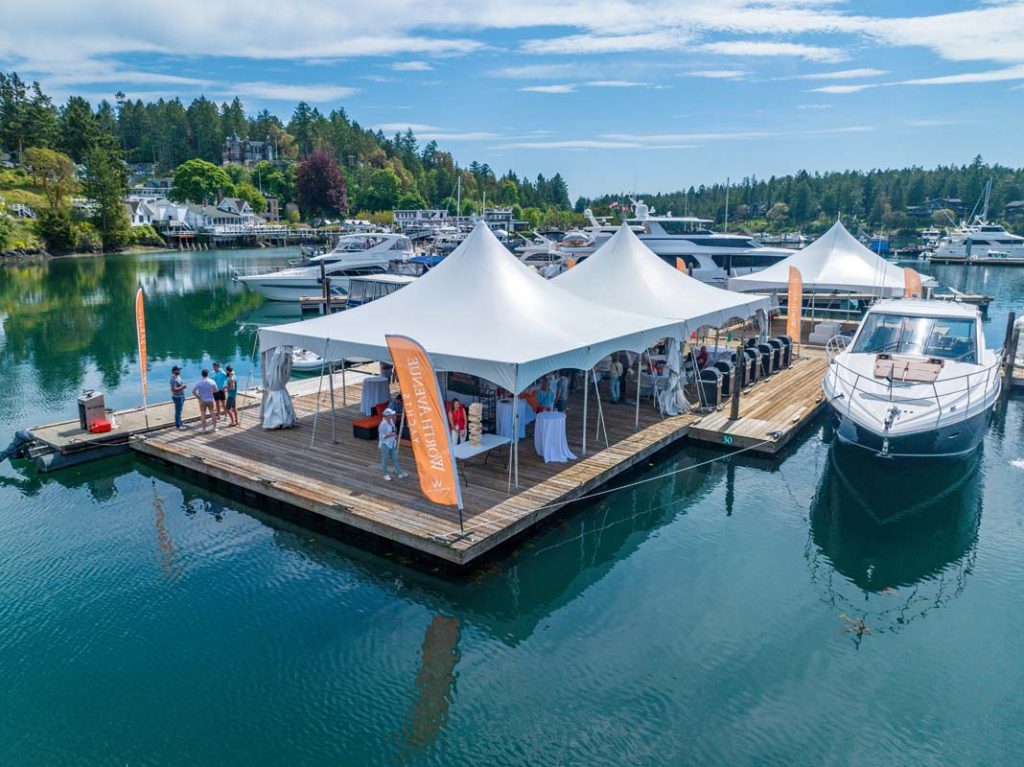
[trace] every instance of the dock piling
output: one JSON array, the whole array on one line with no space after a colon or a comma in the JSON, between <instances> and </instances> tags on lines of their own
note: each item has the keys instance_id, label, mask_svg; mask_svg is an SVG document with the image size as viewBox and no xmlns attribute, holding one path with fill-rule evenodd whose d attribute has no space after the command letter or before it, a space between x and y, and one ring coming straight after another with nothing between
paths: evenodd
<instances>
[{"instance_id":1,"label":"dock piling","mask_svg":"<svg viewBox=\"0 0 1024 767\"><path fill-rule=\"evenodd\" d=\"M1006 333L1004 341L1004 386L1003 390L1004 396L1012 388L1013 380L1013 374L1019 341L1019 330L1015 326L1016 315L1013 310L1008 313Z\"/></svg>"},{"instance_id":2,"label":"dock piling","mask_svg":"<svg viewBox=\"0 0 1024 767\"><path fill-rule=\"evenodd\" d=\"M737 343L736 362L737 366L741 364L745 366L739 370L734 370L734 377L732 383L730 413L729 420L738 420L740 416L740 392L742 385L741 379L745 379L745 368L746 363L743 351L743 344Z\"/></svg>"}]
</instances>

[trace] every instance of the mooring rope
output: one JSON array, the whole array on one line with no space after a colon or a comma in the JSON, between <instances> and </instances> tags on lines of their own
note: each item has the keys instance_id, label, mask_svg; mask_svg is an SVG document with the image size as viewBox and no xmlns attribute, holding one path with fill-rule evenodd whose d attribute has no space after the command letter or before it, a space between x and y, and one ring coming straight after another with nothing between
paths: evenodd
<instances>
[{"instance_id":1,"label":"mooring rope","mask_svg":"<svg viewBox=\"0 0 1024 767\"><path fill-rule=\"evenodd\" d=\"M536 507L525 513L515 515L489 510L483 513L492 517L497 516L499 521L516 522L547 509L560 507L572 503L589 500L613 493L623 491L652 482L659 481L708 465L715 462L745 453L776 441L781 436L779 432L773 432L770 438L740 449L702 461L692 465L677 469L652 477L643 478L627 484L595 491L567 501L554 502ZM464 530L454 534L457 540L463 539L470 534L489 526L491 523L472 526L466 526Z\"/></svg>"}]
</instances>

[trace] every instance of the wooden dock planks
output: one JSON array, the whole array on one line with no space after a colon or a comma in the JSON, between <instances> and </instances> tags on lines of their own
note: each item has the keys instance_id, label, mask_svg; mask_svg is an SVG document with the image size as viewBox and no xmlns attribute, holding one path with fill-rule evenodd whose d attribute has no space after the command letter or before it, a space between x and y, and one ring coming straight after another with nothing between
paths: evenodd
<instances>
[{"instance_id":1,"label":"wooden dock planks","mask_svg":"<svg viewBox=\"0 0 1024 767\"><path fill-rule=\"evenodd\" d=\"M503 450L463 463L464 532L460 532L458 511L428 503L420 491L408 446L400 448L402 466L413 475L406 479L383 482L376 441L354 439L351 422L359 418L360 383L336 387L333 420L327 391L292 397L300 425L296 429L266 432L259 427L257 408L243 414L241 428L222 428L216 433L165 431L136 437L131 446L140 453L235 486L254 494L320 515L457 565L465 565L582 496L592 492L660 450L687 436L720 445L724 434L730 435L736 448L765 441L771 431L783 431L782 439L762 448L772 454L817 410L825 355L818 354L796 362L792 368L756 385L742 398L741 421L729 423L727 407L703 417L694 413L663 419L646 400L641 403L640 429L634 429L634 406L602 403L609 443L595 437L596 408L591 390L587 456L582 455L582 391L573 393L567 415L567 437L579 460L565 464L546 464L535 454L531 435L519 443L519 490L509 493L508 450Z\"/></svg>"}]
</instances>

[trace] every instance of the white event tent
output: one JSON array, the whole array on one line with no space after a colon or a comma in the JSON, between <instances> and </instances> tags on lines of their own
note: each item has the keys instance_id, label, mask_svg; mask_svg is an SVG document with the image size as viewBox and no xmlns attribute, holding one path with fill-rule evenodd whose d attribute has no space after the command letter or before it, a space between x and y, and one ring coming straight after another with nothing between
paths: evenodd
<instances>
[{"instance_id":1,"label":"white event tent","mask_svg":"<svg viewBox=\"0 0 1024 767\"><path fill-rule=\"evenodd\" d=\"M556 285L582 298L611 307L636 309L650 315L685 321L691 330L704 326L721 327L734 318L744 320L758 312L771 310L772 298L746 295L705 284L668 264L643 243L628 226L623 225L608 241L582 262L553 279Z\"/></svg>"},{"instance_id":2,"label":"white event tent","mask_svg":"<svg viewBox=\"0 0 1024 767\"><path fill-rule=\"evenodd\" d=\"M260 328L259 341L263 354L280 345L308 348L330 360L361 358L391 361L384 335L405 335L419 342L430 355L436 370L475 374L518 395L543 374L559 368L590 369L606 355L622 350L639 352L666 337L687 338L685 321L612 309L569 293L526 267L498 241L486 224L480 223L460 246L431 271L399 291L355 309L296 323Z\"/></svg>"},{"instance_id":3,"label":"white event tent","mask_svg":"<svg viewBox=\"0 0 1024 767\"><path fill-rule=\"evenodd\" d=\"M838 220L826 233L802 250L764 269L748 275L731 278L728 284L730 289L736 291L778 291L787 289L789 281L789 266L799 269L805 292L838 292L875 294L881 297L902 297L905 289L905 269L885 260L861 244ZM922 283L926 286L935 284L931 278L921 275Z\"/></svg>"}]
</instances>

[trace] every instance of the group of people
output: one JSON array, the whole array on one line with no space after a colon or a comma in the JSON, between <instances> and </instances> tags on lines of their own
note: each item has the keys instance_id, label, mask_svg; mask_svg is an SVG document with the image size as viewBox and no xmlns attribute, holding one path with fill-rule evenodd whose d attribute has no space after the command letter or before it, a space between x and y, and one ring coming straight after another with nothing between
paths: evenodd
<instances>
[{"instance_id":1,"label":"group of people","mask_svg":"<svg viewBox=\"0 0 1024 767\"><path fill-rule=\"evenodd\" d=\"M199 402L201 432L205 433L209 430L218 431L218 417L227 417L230 426L238 426L237 396L238 390L237 382L232 365L222 368L219 362L213 362L212 372L207 368L202 369L200 378L193 386L191 391ZM170 389L175 415L175 427L180 430L190 428L184 422L182 416L186 396L187 386L181 376L181 367L173 366L170 382Z\"/></svg>"}]
</instances>

